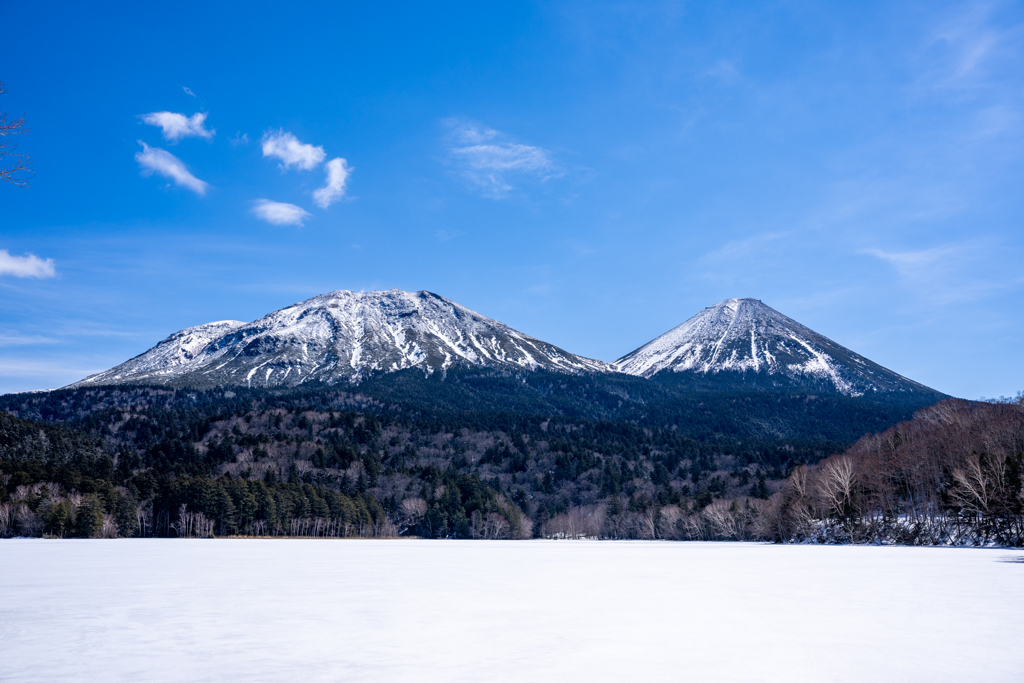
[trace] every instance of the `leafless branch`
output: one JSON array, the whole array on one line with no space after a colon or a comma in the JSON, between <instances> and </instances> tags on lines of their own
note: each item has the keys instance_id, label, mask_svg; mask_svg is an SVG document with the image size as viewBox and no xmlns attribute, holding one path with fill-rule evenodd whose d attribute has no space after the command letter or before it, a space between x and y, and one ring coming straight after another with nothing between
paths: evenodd
<instances>
[{"instance_id":1,"label":"leafless branch","mask_svg":"<svg viewBox=\"0 0 1024 683\"><path fill-rule=\"evenodd\" d=\"M12 142L11 135L22 135L30 131L25 126L25 117L13 118L9 120L6 112L0 111L0 159L2 163L0 167L0 178L18 187L27 187L29 179L33 177L35 173L31 166L31 159L29 155L16 153L17 144ZM6 94L6 89L0 81L0 95Z\"/></svg>"}]
</instances>

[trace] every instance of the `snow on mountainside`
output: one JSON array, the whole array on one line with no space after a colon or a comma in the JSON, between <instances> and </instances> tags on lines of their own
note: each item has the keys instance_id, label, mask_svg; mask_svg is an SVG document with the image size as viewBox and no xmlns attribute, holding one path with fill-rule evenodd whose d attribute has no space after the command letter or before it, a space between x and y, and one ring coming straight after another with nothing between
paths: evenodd
<instances>
[{"instance_id":1,"label":"snow on mountainside","mask_svg":"<svg viewBox=\"0 0 1024 683\"><path fill-rule=\"evenodd\" d=\"M649 378L660 372L688 373L716 381L751 380L783 386L794 386L855 396L878 392L933 392L929 388L905 378L857 354L811 330L755 299L735 297L705 309L682 324L613 363L620 372Z\"/></svg>"},{"instance_id":2,"label":"snow on mountainside","mask_svg":"<svg viewBox=\"0 0 1024 683\"><path fill-rule=\"evenodd\" d=\"M219 321L185 329L173 334L149 351L113 369L83 381L92 383L93 378L102 378L101 383L110 383L140 374L151 373L171 373L192 361L213 341L246 325L243 321Z\"/></svg>"},{"instance_id":3,"label":"snow on mountainside","mask_svg":"<svg viewBox=\"0 0 1024 683\"><path fill-rule=\"evenodd\" d=\"M251 323L225 321L192 327L175 333L145 353L110 370L86 378L71 387L129 383L193 385L293 386L309 382L356 382L373 374L415 367L428 372L443 371L456 365L540 369L571 373L612 371L610 364L577 356L524 334L433 293L392 291L361 293L339 290L286 307Z\"/></svg>"}]
</instances>

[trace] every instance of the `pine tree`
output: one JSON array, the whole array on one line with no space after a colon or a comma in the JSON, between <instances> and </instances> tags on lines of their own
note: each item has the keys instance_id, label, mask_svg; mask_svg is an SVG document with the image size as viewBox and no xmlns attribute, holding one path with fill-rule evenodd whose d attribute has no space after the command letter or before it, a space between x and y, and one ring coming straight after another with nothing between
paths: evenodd
<instances>
[{"instance_id":1,"label":"pine tree","mask_svg":"<svg viewBox=\"0 0 1024 683\"><path fill-rule=\"evenodd\" d=\"M74 531L75 536L83 538L94 538L99 536L103 527L103 506L95 495L86 496L79 506L75 516Z\"/></svg>"},{"instance_id":2,"label":"pine tree","mask_svg":"<svg viewBox=\"0 0 1024 683\"><path fill-rule=\"evenodd\" d=\"M758 479L752 487L750 493L751 497L762 499L768 499L770 494L767 486L763 472L758 474Z\"/></svg>"},{"instance_id":3,"label":"pine tree","mask_svg":"<svg viewBox=\"0 0 1024 683\"><path fill-rule=\"evenodd\" d=\"M70 524L70 519L67 507L62 501L51 506L48 512L46 522L45 533L49 534L53 536L63 537L67 530Z\"/></svg>"}]
</instances>

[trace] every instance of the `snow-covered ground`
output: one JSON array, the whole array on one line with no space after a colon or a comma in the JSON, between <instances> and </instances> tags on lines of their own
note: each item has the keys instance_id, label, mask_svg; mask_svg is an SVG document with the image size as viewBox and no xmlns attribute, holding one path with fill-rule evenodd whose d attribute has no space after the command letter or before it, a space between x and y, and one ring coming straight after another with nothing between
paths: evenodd
<instances>
[{"instance_id":1,"label":"snow-covered ground","mask_svg":"<svg viewBox=\"0 0 1024 683\"><path fill-rule=\"evenodd\" d=\"M0 681L18 681L900 681L1024 681L1024 551L986 549L763 545L742 543L225 540L0 541Z\"/></svg>"}]
</instances>

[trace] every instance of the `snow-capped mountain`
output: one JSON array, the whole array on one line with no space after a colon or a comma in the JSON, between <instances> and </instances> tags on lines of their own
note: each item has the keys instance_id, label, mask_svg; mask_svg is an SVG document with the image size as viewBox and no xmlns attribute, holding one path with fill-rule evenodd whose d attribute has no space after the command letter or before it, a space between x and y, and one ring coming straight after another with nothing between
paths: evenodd
<instances>
[{"instance_id":1,"label":"snow-capped mountain","mask_svg":"<svg viewBox=\"0 0 1024 683\"><path fill-rule=\"evenodd\" d=\"M895 392L934 392L851 351L752 298L733 298L707 308L680 325L613 363L620 372L647 377L666 371L723 384L745 383L758 386L798 387L818 391L836 392L850 396Z\"/></svg>"},{"instance_id":2,"label":"snow-capped mountain","mask_svg":"<svg viewBox=\"0 0 1024 683\"><path fill-rule=\"evenodd\" d=\"M395 290L361 293L339 290L286 307L250 323L226 320L193 327L175 333L146 352L114 368L82 380L71 387L132 383L202 386L294 386L311 382L333 383L356 382L374 374L416 367L430 373L458 366L534 369L571 373L613 371L608 363L580 357L524 334L433 293Z\"/></svg>"},{"instance_id":3,"label":"snow-capped mountain","mask_svg":"<svg viewBox=\"0 0 1024 683\"><path fill-rule=\"evenodd\" d=\"M180 330L142 354L118 366L75 383L72 387L136 383L182 386L295 386L308 383L356 383L374 375L415 367L428 374L457 367L478 367L552 371L568 373L622 373L649 378L657 375L690 381L709 389L761 388L831 392L854 396L910 392L935 392L880 366L792 320L755 299L730 299L704 310L686 322L611 364L578 356L524 334L431 292L390 291L361 293L339 290L297 303L252 322L220 321Z\"/></svg>"}]
</instances>

